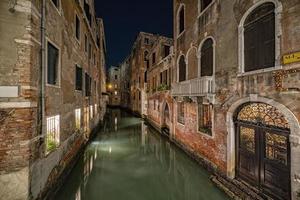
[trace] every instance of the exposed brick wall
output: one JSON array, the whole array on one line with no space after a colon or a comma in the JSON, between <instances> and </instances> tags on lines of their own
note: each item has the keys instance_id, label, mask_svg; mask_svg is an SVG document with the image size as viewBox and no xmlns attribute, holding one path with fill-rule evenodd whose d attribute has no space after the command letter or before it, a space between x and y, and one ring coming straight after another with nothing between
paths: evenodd
<instances>
[{"instance_id":1,"label":"exposed brick wall","mask_svg":"<svg viewBox=\"0 0 300 200\"><path fill-rule=\"evenodd\" d=\"M28 166L30 158L31 153L30 148L30 140L35 129L34 125L36 112L34 109L0 109L0 173L7 173L18 170L26 166Z\"/></svg>"}]
</instances>

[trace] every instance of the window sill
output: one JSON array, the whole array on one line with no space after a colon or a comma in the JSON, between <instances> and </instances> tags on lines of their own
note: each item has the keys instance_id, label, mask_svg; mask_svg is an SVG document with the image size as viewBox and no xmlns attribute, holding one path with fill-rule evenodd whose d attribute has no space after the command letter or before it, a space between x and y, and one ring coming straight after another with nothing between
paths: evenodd
<instances>
[{"instance_id":1,"label":"window sill","mask_svg":"<svg viewBox=\"0 0 300 200\"><path fill-rule=\"evenodd\" d=\"M60 85L56 85L48 84L47 82L46 86L52 88L61 89Z\"/></svg>"},{"instance_id":2,"label":"window sill","mask_svg":"<svg viewBox=\"0 0 300 200\"><path fill-rule=\"evenodd\" d=\"M253 71L245 72L241 72L237 74L237 77L241 77L246 76L259 74L264 73L277 71L283 69L282 66L274 66L276 67L267 68Z\"/></svg>"},{"instance_id":3,"label":"window sill","mask_svg":"<svg viewBox=\"0 0 300 200\"><path fill-rule=\"evenodd\" d=\"M182 126L180 127L185 127L185 124L182 123L177 121L177 125Z\"/></svg>"},{"instance_id":4,"label":"window sill","mask_svg":"<svg viewBox=\"0 0 300 200\"><path fill-rule=\"evenodd\" d=\"M202 136L208 139L214 139L214 134L212 130L211 135L208 134L204 132L197 130L197 133Z\"/></svg>"}]
</instances>

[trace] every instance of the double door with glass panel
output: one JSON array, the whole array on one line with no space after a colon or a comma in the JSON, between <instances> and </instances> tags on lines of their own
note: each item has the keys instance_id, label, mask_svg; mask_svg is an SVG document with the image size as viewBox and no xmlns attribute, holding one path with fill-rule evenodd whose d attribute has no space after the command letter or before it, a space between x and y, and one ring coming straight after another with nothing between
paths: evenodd
<instances>
[{"instance_id":1,"label":"double door with glass panel","mask_svg":"<svg viewBox=\"0 0 300 200\"><path fill-rule=\"evenodd\" d=\"M290 199L290 156L289 135L289 131L276 128L272 128L257 124L253 125L247 123L239 122L236 123L237 135L237 173L238 177L249 183L274 199Z\"/></svg>"}]
</instances>

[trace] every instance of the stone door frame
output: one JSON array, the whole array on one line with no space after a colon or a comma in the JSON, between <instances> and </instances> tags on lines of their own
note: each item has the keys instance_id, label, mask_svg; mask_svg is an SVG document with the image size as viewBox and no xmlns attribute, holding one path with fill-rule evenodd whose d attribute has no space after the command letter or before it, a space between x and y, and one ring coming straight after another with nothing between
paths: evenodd
<instances>
[{"instance_id":1,"label":"stone door frame","mask_svg":"<svg viewBox=\"0 0 300 200\"><path fill-rule=\"evenodd\" d=\"M226 120L226 125L228 134L227 137L227 176L233 180L236 176L236 147L235 143L236 137L234 121L234 116L236 112L239 107L246 103L257 102L265 103L270 105L278 109L284 115L288 122L290 126L290 143L291 153L290 151L291 159L291 192L292 200L297 200L297 193L300 192L300 167L299 169L300 163L300 125L298 120L294 114L285 106L271 99L266 98L262 97L258 97L257 95L250 95L250 97L243 98L237 101L231 105L227 113Z\"/></svg>"}]
</instances>

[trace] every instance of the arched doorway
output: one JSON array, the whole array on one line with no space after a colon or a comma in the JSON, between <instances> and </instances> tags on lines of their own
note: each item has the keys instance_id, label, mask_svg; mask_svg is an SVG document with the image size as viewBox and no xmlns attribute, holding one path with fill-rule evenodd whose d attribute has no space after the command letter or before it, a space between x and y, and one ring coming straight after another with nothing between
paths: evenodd
<instances>
[{"instance_id":1,"label":"arched doorway","mask_svg":"<svg viewBox=\"0 0 300 200\"><path fill-rule=\"evenodd\" d=\"M246 103L239 107L234 118L236 134L236 176L264 192L277 199L290 199L290 185L291 181L290 174L291 169L290 150L290 141L289 143L290 130L289 123L281 112L276 108L265 103L260 103Z\"/></svg>"},{"instance_id":2,"label":"arched doorway","mask_svg":"<svg viewBox=\"0 0 300 200\"><path fill-rule=\"evenodd\" d=\"M165 104L162 111L163 111L162 116L162 131L167 134L169 134L170 128L170 109L168 103L165 103Z\"/></svg>"}]
</instances>

